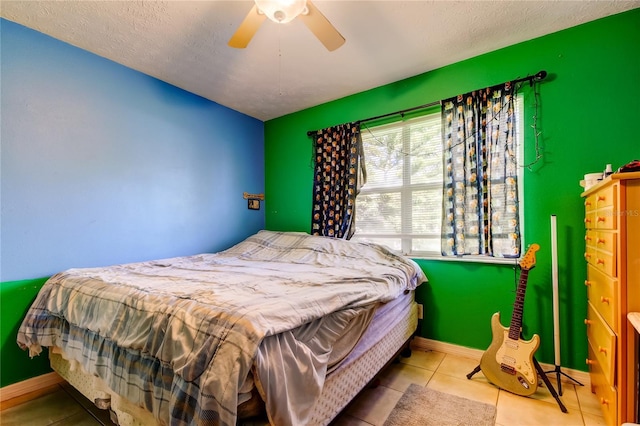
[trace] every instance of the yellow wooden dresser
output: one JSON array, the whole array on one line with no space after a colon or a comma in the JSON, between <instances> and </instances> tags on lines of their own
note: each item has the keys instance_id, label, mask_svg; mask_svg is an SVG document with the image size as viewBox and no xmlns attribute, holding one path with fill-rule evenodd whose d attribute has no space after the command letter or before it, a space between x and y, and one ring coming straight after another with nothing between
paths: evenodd
<instances>
[{"instance_id":1,"label":"yellow wooden dresser","mask_svg":"<svg viewBox=\"0 0 640 426\"><path fill-rule=\"evenodd\" d=\"M585 259L587 263L587 278L586 282L588 301L586 317L588 348L587 362L589 366L591 389L599 399L606 423L617 426L625 422L636 422L638 397L635 372L638 361L637 349L634 343L634 331L627 319L627 312L640 311L640 172L614 174L582 193L585 207Z\"/></svg>"}]
</instances>

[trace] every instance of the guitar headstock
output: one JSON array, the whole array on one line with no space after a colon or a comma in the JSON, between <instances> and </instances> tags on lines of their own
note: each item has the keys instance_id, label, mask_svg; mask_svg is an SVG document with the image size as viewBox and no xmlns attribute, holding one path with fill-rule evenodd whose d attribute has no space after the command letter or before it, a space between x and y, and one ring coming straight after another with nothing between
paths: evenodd
<instances>
[{"instance_id":1,"label":"guitar headstock","mask_svg":"<svg viewBox=\"0 0 640 426\"><path fill-rule=\"evenodd\" d=\"M535 265L536 261L535 258L535 254L541 247L535 243L530 245L526 253L523 257L519 263L521 269L528 270L532 269Z\"/></svg>"}]
</instances>

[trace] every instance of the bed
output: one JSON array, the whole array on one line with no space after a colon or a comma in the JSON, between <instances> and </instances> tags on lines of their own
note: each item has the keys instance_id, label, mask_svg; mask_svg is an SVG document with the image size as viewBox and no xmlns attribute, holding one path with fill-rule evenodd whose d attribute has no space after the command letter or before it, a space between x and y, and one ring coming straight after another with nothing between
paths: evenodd
<instances>
[{"instance_id":1,"label":"bed","mask_svg":"<svg viewBox=\"0 0 640 426\"><path fill-rule=\"evenodd\" d=\"M18 345L36 357L47 346L53 369L97 405L115 412L114 420L121 425L234 425L265 411L271 425L328 424L409 340L417 326L417 308L413 290L427 279L417 264L378 245L290 232L261 231L223 252L95 268L69 269L48 279L27 313L18 332Z\"/></svg>"}]
</instances>

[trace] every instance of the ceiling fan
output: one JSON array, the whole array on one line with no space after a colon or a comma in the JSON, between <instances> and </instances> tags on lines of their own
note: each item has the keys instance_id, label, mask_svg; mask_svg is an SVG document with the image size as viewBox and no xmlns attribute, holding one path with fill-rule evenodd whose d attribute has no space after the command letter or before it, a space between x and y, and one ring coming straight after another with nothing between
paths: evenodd
<instances>
[{"instance_id":1,"label":"ceiling fan","mask_svg":"<svg viewBox=\"0 0 640 426\"><path fill-rule=\"evenodd\" d=\"M298 16L303 22L329 51L333 51L344 44L344 38L310 0L254 0L255 4L240 25L227 44L235 48L246 48L265 18L277 23L288 23Z\"/></svg>"}]
</instances>

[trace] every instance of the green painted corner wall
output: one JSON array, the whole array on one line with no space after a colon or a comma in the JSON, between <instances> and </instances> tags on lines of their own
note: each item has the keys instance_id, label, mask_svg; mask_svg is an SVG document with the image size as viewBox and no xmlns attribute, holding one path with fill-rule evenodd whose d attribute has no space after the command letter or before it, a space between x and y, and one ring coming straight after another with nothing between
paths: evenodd
<instances>
[{"instance_id":1,"label":"green painted corner wall","mask_svg":"<svg viewBox=\"0 0 640 426\"><path fill-rule=\"evenodd\" d=\"M640 55L636 54L640 41L640 8L498 50L413 77L265 122L265 163L266 227L273 230L309 231L313 171L311 143L305 132L423 104L545 70L550 74L540 87L540 111L538 115L542 160L525 171L524 187L525 243L540 243L536 266L529 276L524 312L525 338L536 332L542 339L537 355L539 361L553 364L553 341L550 236L550 215L557 214L561 321L560 325L562 366L586 371L587 346L583 321L586 312L585 267L582 255L584 249L583 206L578 182L585 173L601 171L608 162L615 168L640 156L640 142L633 126L640 110ZM490 317L496 311L501 311L503 324L508 325L511 316L517 275L511 265L494 265L432 260L418 260L431 281L419 288L417 296L424 305L426 318L420 331L423 337L484 350L491 342ZM532 119L533 96L530 88L525 87L525 163L535 158Z\"/></svg>"},{"instance_id":2,"label":"green painted corner wall","mask_svg":"<svg viewBox=\"0 0 640 426\"><path fill-rule=\"evenodd\" d=\"M27 351L20 349L16 342L17 332L24 316L47 278L5 282L0 283L0 372L0 387L11 384L52 371L49 365L49 361L45 351L41 355L30 359Z\"/></svg>"}]
</instances>

